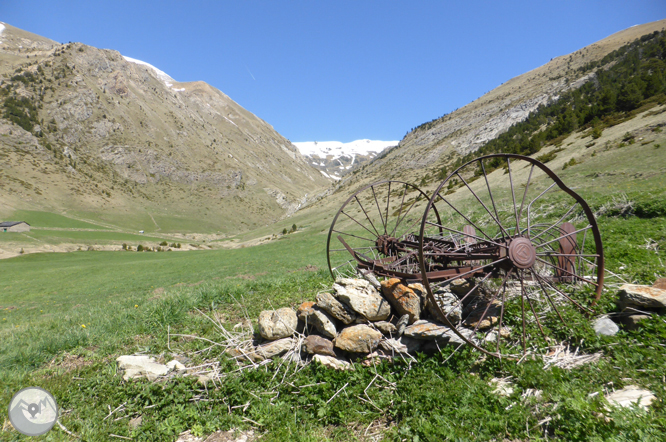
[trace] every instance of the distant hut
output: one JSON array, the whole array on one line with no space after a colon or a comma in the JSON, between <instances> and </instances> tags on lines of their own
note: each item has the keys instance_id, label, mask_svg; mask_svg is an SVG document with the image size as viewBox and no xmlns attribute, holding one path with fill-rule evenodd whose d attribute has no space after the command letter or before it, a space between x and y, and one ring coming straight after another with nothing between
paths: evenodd
<instances>
[{"instance_id":1,"label":"distant hut","mask_svg":"<svg viewBox=\"0 0 666 442\"><path fill-rule=\"evenodd\" d=\"M6 222L0 222L0 232L25 232L30 231L30 226L27 222L21 221L10 221Z\"/></svg>"}]
</instances>

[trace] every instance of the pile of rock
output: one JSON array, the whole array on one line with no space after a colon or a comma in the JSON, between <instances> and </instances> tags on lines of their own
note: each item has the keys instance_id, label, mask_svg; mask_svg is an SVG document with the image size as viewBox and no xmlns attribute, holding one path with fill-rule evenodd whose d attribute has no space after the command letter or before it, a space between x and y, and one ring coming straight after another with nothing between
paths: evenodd
<instances>
[{"instance_id":1,"label":"pile of rock","mask_svg":"<svg viewBox=\"0 0 666 442\"><path fill-rule=\"evenodd\" d=\"M380 283L363 279L351 279L341 278L334 283L331 291L317 293L315 301L305 302L295 311L290 308L262 311L259 317L259 333L264 342L257 345L246 344L244 348L233 348L227 352L230 356L255 363L265 359L280 356L293 359L312 358L325 365L335 368L349 367L349 359L365 358L370 361L376 358L391 358L416 352L435 352L445 345L461 345L466 343L449 328L435 320L436 314L434 306L430 305L423 286L419 284L408 284L397 278L388 279ZM453 322L460 322L463 312L456 292L465 293L470 289L468 281L460 280L450 284L450 291L437 292L435 296L442 310L448 313ZM478 329L489 328L498 321L491 311ZM472 329L475 325L473 311L468 320Z\"/></svg>"}]
</instances>

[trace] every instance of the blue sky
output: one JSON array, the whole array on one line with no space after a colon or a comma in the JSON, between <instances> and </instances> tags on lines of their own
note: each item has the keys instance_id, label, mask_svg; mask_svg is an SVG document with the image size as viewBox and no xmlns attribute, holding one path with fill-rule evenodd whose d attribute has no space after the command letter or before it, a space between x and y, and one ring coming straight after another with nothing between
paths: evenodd
<instances>
[{"instance_id":1,"label":"blue sky","mask_svg":"<svg viewBox=\"0 0 666 442\"><path fill-rule=\"evenodd\" d=\"M0 0L0 21L60 42L76 41L98 47L118 50L124 55L149 62L179 81L205 80L266 121L291 141L351 141L357 139L400 140L411 128L459 108L511 78L542 65L554 57L570 53L630 26L666 18L665 0L539 1L348 1L342 0L278 1L181 1L69 0L61 3L50 0Z\"/></svg>"}]
</instances>

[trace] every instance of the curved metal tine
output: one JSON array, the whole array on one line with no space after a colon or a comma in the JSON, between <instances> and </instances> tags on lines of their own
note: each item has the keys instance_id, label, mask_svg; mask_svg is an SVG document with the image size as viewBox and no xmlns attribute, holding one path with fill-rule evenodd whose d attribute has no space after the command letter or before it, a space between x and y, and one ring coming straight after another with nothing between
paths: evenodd
<instances>
[{"instance_id":1,"label":"curved metal tine","mask_svg":"<svg viewBox=\"0 0 666 442\"><path fill-rule=\"evenodd\" d=\"M508 272L502 284L490 301L486 306L486 307L481 317L474 328L473 333L477 332L478 328L485 317L489 309L493 302L497 298L504 287L506 282L508 278L509 273ZM492 326L492 320L491 322L491 328Z\"/></svg>"},{"instance_id":2,"label":"curved metal tine","mask_svg":"<svg viewBox=\"0 0 666 442\"><path fill-rule=\"evenodd\" d=\"M457 233L462 235L466 235L481 241L484 242L489 242L495 245L506 248L507 247L505 244L501 244L494 241L485 239L481 237L479 237L475 235L468 235L463 232L453 229L447 227L439 224L433 223L429 221L426 221L426 224L429 224L436 227L444 229L450 232Z\"/></svg>"},{"instance_id":3,"label":"curved metal tine","mask_svg":"<svg viewBox=\"0 0 666 442\"><path fill-rule=\"evenodd\" d=\"M541 262L555 269L558 269L565 273L578 279L581 281L594 285L596 287L598 287L598 284L596 283L581 277L560 267L541 259L537 257L536 259Z\"/></svg>"},{"instance_id":4,"label":"curved metal tine","mask_svg":"<svg viewBox=\"0 0 666 442\"><path fill-rule=\"evenodd\" d=\"M499 355L499 348L501 336L502 325L504 313L505 309L504 309L506 298L505 300L506 288L506 281L513 272L515 268L511 268L507 274L503 283L502 284L502 302L499 322L498 325L499 325L497 335L496 347L496 351Z\"/></svg>"},{"instance_id":5,"label":"curved metal tine","mask_svg":"<svg viewBox=\"0 0 666 442\"><path fill-rule=\"evenodd\" d=\"M458 279L463 277L474 273L479 270L504 261L510 259L507 257L504 258L500 258L500 259L475 268L469 271L456 275L455 276L444 281L442 282L452 281L450 280Z\"/></svg>"},{"instance_id":6,"label":"curved metal tine","mask_svg":"<svg viewBox=\"0 0 666 442\"><path fill-rule=\"evenodd\" d=\"M376 248L374 247L359 247L353 248L352 246L352 250L356 251L357 250L373 250ZM329 249L329 251L334 252L345 252L348 250L346 249Z\"/></svg>"},{"instance_id":7,"label":"curved metal tine","mask_svg":"<svg viewBox=\"0 0 666 442\"><path fill-rule=\"evenodd\" d=\"M461 298L459 299L457 303L454 304L454 308L460 306L468 296L470 296L487 278L491 276L492 273L489 273L480 281ZM444 316L448 319L448 315L454 310L452 308L452 310ZM450 281L452 280L448 280L446 281Z\"/></svg>"},{"instance_id":8,"label":"curved metal tine","mask_svg":"<svg viewBox=\"0 0 666 442\"><path fill-rule=\"evenodd\" d=\"M582 253L585 249L585 244L587 233L587 231L585 231L583 236L583 240L581 246L580 245L580 250ZM583 266L582 260L579 260L578 265L577 273L580 274L582 274Z\"/></svg>"},{"instance_id":9,"label":"curved metal tine","mask_svg":"<svg viewBox=\"0 0 666 442\"><path fill-rule=\"evenodd\" d=\"M483 172L486 185L488 190L489 196L491 200L496 217L497 220L499 220L499 216L491 190L489 184L486 171L485 172L485 167L483 163L483 160L479 160ZM504 232L509 236L507 231ZM502 226L502 230L506 230Z\"/></svg>"},{"instance_id":10,"label":"curved metal tine","mask_svg":"<svg viewBox=\"0 0 666 442\"><path fill-rule=\"evenodd\" d=\"M374 187L374 184L371 188L373 195L374 201L375 199L377 209L382 222L382 224L384 228L384 234L386 234L386 224L383 217L382 212L379 206Z\"/></svg>"},{"instance_id":11,"label":"curved metal tine","mask_svg":"<svg viewBox=\"0 0 666 442\"><path fill-rule=\"evenodd\" d=\"M406 194L407 194L407 188L408 186L405 182L400 207L398 214L396 218L396 224L391 234L391 236L395 236L400 219L400 215L402 214L402 211Z\"/></svg>"},{"instance_id":12,"label":"curved metal tine","mask_svg":"<svg viewBox=\"0 0 666 442\"><path fill-rule=\"evenodd\" d=\"M571 211L580 203L576 202L575 202L564 215L560 218L548 228L537 235L535 237L531 238L532 241L537 239L538 238L542 235L551 230L552 228L557 227L559 228L559 226L564 219L571 214Z\"/></svg>"},{"instance_id":13,"label":"curved metal tine","mask_svg":"<svg viewBox=\"0 0 666 442\"><path fill-rule=\"evenodd\" d=\"M353 217L345 212L344 211L340 212L345 215L350 219L366 230L372 235L374 235L374 233L365 226L363 225Z\"/></svg>"},{"instance_id":14,"label":"curved metal tine","mask_svg":"<svg viewBox=\"0 0 666 442\"><path fill-rule=\"evenodd\" d=\"M335 230L331 230L334 232L345 235L353 237L373 243L376 241L374 240L358 236L348 233Z\"/></svg>"},{"instance_id":15,"label":"curved metal tine","mask_svg":"<svg viewBox=\"0 0 666 442\"><path fill-rule=\"evenodd\" d=\"M439 192L437 192L437 196L443 201L447 204L456 212L462 217L478 231L482 233L489 240L495 244L498 244L493 242L491 237L488 235L481 229L464 215L459 211L450 203L444 198L443 198ZM439 226L442 227L444 226ZM482 240L485 241L487 240Z\"/></svg>"},{"instance_id":16,"label":"curved metal tine","mask_svg":"<svg viewBox=\"0 0 666 442\"><path fill-rule=\"evenodd\" d=\"M516 232L520 232L520 228L518 222L518 217L516 205L515 194L513 183L511 168L510 164L510 160L507 156L506 161L507 159L507 165L509 176L512 196L514 211L516 222Z\"/></svg>"},{"instance_id":17,"label":"curved metal tine","mask_svg":"<svg viewBox=\"0 0 666 442\"><path fill-rule=\"evenodd\" d=\"M589 224L585 227L577 230L557 237L552 240L542 243L534 246L537 248L539 248L549 244L553 242L558 241L562 239L578 233L583 232L593 227Z\"/></svg>"},{"instance_id":18,"label":"curved metal tine","mask_svg":"<svg viewBox=\"0 0 666 442\"><path fill-rule=\"evenodd\" d=\"M525 191L522 199L520 208L517 217L517 224L519 224L521 216L522 216L522 212L529 187L532 175L535 165L533 164L532 163L531 167L527 182L526 183Z\"/></svg>"},{"instance_id":19,"label":"curved metal tine","mask_svg":"<svg viewBox=\"0 0 666 442\"><path fill-rule=\"evenodd\" d=\"M471 188L468 183L464 180L462 176L460 176L457 171L456 174L478 201L490 216L497 224L500 229L507 235L505 236L510 236L506 230L499 220L499 218L495 218L491 212L477 195ZM492 195L491 198L492 200Z\"/></svg>"},{"instance_id":20,"label":"curved metal tine","mask_svg":"<svg viewBox=\"0 0 666 442\"><path fill-rule=\"evenodd\" d=\"M354 259L351 259L331 269L334 271L340 268L341 267L346 265L354 261Z\"/></svg>"},{"instance_id":21,"label":"curved metal tine","mask_svg":"<svg viewBox=\"0 0 666 442\"><path fill-rule=\"evenodd\" d=\"M527 300L531 310L534 316L538 326L543 336L547 339L547 337L542 327L537 314L532 303L530 298L529 298L527 290L525 289L524 282L524 270L520 278L521 284L521 296L523 296L524 295Z\"/></svg>"},{"instance_id":22,"label":"curved metal tine","mask_svg":"<svg viewBox=\"0 0 666 442\"><path fill-rule=\"evenodd\" d=\"M566 254L558 253L545 252L541 253L537 253L536 256L561 256L570 257L568 256L577 257L599 257L602 255L596 254Z\"/></svg>"},{"instance_id":23,"label":"curved metal tine","mask_svg":"<svg viewBox=\"0 0 666 442\"><path fill-rule=\"evenodd\" d=\"M368 215L363 206L358 198L358 195L355 195L354 197L357 202L364 213L366 217L370 223L377 236L381 236L380 235L369 216Z\"/></svg>"},{"instance_id":24,"label":"curved metal tine","mask_svg":"<svg viewBox=\"0 0 666 442\"><path fill-rule=\"evenodd\" d=\"M391 194L391 181L389 181L388 186L388 192L387 199L386 212L385 216L386 224L388 227L389 219L389 209ZM387 233L385 230L385 234Z\"/></svg>"},{"instance_id":25,"label":"curved metal tine","mask_svg":"<svg viewBox=\"0 0 666 442\"><path fill-rule=\"evenodd\" d=\"M562 296L578 307L580 310L585 311L589 313L593 313L593 311L585 307L584 307L553 285L546 279L540 276L535 271L535 274L539 280L551 287L554 290Z\"/></svg>"},{"instance_id":26,"label":"curved metal tine","mask_svg":"<svg viewBox=\"0 0 666 442\"><path fill-rule=\"evenodd\" d=\"M401 219L400 218L394 230L397 230L398 225L406 218L408 214L417 202L419 202L419 198L423 195L418 195L415 199L413 203L411 205L407 210ZM409 233L408 230L407 233Z\"/></svg>"},{"instance_id":27,"label":"curved metal tine","mask_svg":"<svg viewBox=\"0 0 666 442\"><path fill-rule=\"evenodd\" d=\"M528 237L532 238L531 237L530 222L530 217L531 207L533 203L555 186L558 184L554 182L553 184L552 184L531 201L528 205L527 209L528 231Z\"/></svg>"},{"instance_id":28,"label":"curved metal tine","mask_svg":"<svg viewBox=\"0 0 666 442\"><path fill-rule=\"evenodd\" d=\"M522 336L523 352L523 356L526 352L526 330L525 332L526 325L525 314L524 303L524 299L521 292L521 304L522 326Z\"/></svg>"},{"instance_id":29,"label":"curved metal tine","mask_svg":"<svg viewBox=\"0 0 666 442\"><path fill-rule=\"evenodd\" d=\"M560 313L555 304L550 297L549 293L548 292L541 281L538 277L538 276L530 267L530 271L533 275L536 281L537 281L548 300L551 305L556 312L560 319L563 323L567 323L566 322Z\"/></svg>"}]
</instances>

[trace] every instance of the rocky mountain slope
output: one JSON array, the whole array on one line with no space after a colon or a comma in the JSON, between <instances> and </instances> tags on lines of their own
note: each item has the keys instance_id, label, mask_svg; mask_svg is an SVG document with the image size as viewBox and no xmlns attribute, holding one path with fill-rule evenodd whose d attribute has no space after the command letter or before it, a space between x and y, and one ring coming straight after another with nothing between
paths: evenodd
<instances>
[{"instance_id":1,"label":"rocky mountain slope","mask_svg":"<svg viewBox=\"0 0 666 442\"><path fill-rule=\"evenodd\" d=\"M261 226L290 215L331 182L308 163L293 145L264 121L244 109L219 90L203 82L180 83L147 63L124 57L116 51L99 49L80 43L60 44L3 23L0 41L0 210L6 218L14 208L74 213L138 227L150 223L154 229L235 232Z\"/></svg>"},{"instance_id":2,"label":"rocky mountain slope","mask_svg":"<svg viewBox=\"0 0 666 442\"><path fill-rule=\"evenodd\" d=\"M398 141L386 141L363 139L345 143L336 141L316 142L297 142L293 144L299 149L300 153L306 157L312 166L320 170L324 176L337 180L354 169L373 159L385 149L398 145Z\"/></svg>"},{"instance_id":3,"label":"rocky mountain slope","mask_svg":"<svg viewBox=\"0 0 666 442\"><path fill-rule=\"evenodd\" d=\"M387 178L400 179L417 184L426 185L441 182L441 171L463 156L477 150L486 143L508 130L511 126L526 119L530 113L540 106L558 99L561 94L580 87L589 81L594 81L595 71L586 71L583 67L597 61L618 48L644 35L666 28L666 19L626 29L570 54L553 58L549 63L509 80L471 103L451 113L423 124L408 133L398 146L386 151L356 173L344 177L337 185L345 194L365 183ZM602 66L595 69L606 69L610 66Z\"/></svg>"}]
</instances>

